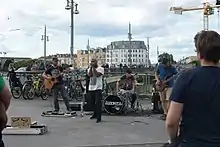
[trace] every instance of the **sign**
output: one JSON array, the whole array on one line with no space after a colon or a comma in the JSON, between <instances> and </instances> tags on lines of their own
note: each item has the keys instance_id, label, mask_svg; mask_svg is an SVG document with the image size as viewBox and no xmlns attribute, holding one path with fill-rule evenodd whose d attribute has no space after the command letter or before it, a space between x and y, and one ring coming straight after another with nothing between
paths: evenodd
<instances>
[{"instance_id":1,"label":"sign","mask_svg":"<svg viewBox=\"0 0 220 147\"><path fill-rule=\"evenodd\" d=\"M11 125L12 127L25 128L30 128L31 124L31 117L11 117Z\"/></svg>"}]
</instances>

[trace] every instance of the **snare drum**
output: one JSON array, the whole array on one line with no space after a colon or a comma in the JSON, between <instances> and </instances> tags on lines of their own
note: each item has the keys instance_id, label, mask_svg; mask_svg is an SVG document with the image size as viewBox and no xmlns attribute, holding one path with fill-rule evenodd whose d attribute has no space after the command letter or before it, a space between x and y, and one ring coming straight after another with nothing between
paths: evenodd
<instances>
[{"instance_id":1,"label":"snare drum","mask_svg":"<svg viewBox=\"0 0 220 147\"><path fill-rule=\"evenodd\" d=\"M104 99L104 108L107 113L111 115L113 115L121 113L122 109L123 111L124 105L124 101L119 97L114 95L110 95Z\"/></svg>"}]
</instances>

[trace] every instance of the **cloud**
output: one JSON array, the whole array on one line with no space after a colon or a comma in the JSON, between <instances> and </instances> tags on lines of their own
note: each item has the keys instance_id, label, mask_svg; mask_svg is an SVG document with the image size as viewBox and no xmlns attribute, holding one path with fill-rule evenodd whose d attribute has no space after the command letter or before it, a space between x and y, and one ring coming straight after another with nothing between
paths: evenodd
<instances>
[{"instance_id":1,"label":"cloud","mask_svg":"<svg viewBox=\"0 0 220 147\"><path fill-rule=\"evenodd\" d=\"M106 46L112 41L123 40L127 40L128 26L130 20L132 27L133 40L142 40L146 41L146 37L150 37L150 55L152 61L156 62L156 49L158 45L161 52L168 52L174 54L174 58L178 60L181 56L194 55L193 36L204 27L202 23L203 20L201 11L188 12L184 12L183 15L176 15L169 11L170 6L182 6L185 8L202 7L203 0L186 0L182 1L176 0L156 0L152 1L146 0L120 0L78 0L80 14L74 16L75 35L74 40L74 49L86 49L88 37L91 42L91 47ZM6 1L1 1L0 8L0 35L0 43L7 48L2 47L3 50L9 50L8 56L23 56L38 57L43 55L43 43L41 40L41 36L44 32L44 25L47 25L47 34L51 40L47 44L47 54L65 53L69 53L70 35L70 11L65 10L66 0L39 0L35 1L23 0L8 0ZM217 31L217 15L210 18L210 27ZM7 30L12 29L17 29L21 29L20 31L10 32ZM215 0L209 1L214 4Z\"/></svg>"}]
</instances>

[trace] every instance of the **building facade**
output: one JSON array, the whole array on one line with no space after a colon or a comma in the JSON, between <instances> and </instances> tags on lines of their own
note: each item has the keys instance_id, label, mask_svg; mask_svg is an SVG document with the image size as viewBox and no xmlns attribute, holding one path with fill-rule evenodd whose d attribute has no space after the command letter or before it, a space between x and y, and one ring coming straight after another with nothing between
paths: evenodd
<instances>
[{"instance_id":1,"label":"building facade","mask_svg":"<svg viewBox=\"0 0 220 147\"><path fill-rule=\"evenodd\" d=\"M77 54L76 67L79 68L85 69L88 68L89 64L89 55L88 50L77 50Z\"/></svg>"},{"instance_id":2,"label":"building facade","mask_svg":"<svg viewBox=\"0 0 220 147\"><path fill-rule=\"evenodd\" d=\"M90 62L92 58L93 58L97 59L99 67L100 66L101 66L105 64L106 64L106 50L108 49L99 47L95 49L90 49L89 54L89 60Z\"/></svg>"},{"instance_id":3,"label":"building facade","mask_svg":"<svg viewBox=\"0 0 220 147\"><path fill-rule=\"evenodd\" d=\"M199 60L197 58L197 56L189 56L187 57L186 57L180 60L179 63L182 64L188 64L194 61L195 61Z\"/></svg>"},{"instance_id":4,"label":"building facade","mask_svg":"<svg viewBox=\"0 0 220 147\"><path fill-rule=\"evenodd\" d=\"M129 65L129 54L130 42L128 41L114 41L116 42L111 42L111 44L107 46L106 57L106 63L110 65L111 66L119 66L120 64L125 65ZM147 52L147 48L144 42L145 41L131 41L131 57L132 65L142 65L147 66L148 60L149 60Z\"/></svg>"}]
</instances>

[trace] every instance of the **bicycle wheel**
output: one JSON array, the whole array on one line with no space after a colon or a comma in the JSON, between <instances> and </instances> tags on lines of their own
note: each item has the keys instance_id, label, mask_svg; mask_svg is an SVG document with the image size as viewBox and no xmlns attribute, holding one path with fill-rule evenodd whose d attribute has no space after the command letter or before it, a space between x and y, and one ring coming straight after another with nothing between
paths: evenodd
<instances>
[{"instance_id":1,"label":"bicycle wheel","mask_svg":"<svg viewBox=\"0 0 220 147\"><path fill-rule=\"evenodd\" d=\"M29 91L27 93L27 97L29 100L33 100L35 96L35 90L33 86L31 84Z\"/></svg>"},{"instance_id":2,"label":"bicycle wheel","mask_svg":"<svg viewBox=\"0 0 220 147\"><path fill-rule=\"evenodd\" d=\"M30 84L29 83L25 83L22 88L22 95L25 100L27 100L28 99L27 94L29 90Z\"/></svg>"},{"instance_id":3,"label":"bicycle wheel","mask_svg":"<svg viewBox=\"0 0 220 147\"><path fill-rule=\"evenodd\" d=\"M40 95L42 100L47 100L49 96L48 92L49 94L49 92L45 87L43 84L40 89Z\"/></svg>"},{"instance_id":4,"label":"bicycle wheel","mask_svg":"<svg viewBox=\"0 0 220 147\"><path fill-rule=\"evenodd\" d=\"M72 101L74 97L73 87L71 86L69 87L68 87L67 91L68 93L69 101Z\"/></svg>"},{"instance_id":5,"label":"bicycle wheel","mask_svg":"<svg viewBox=\"0 0 220 147\"><path fill-rule=\"evenodd\" d=\"M13 97L13 98L18 99L21 97L22 93L22 88L20 87L13 87L12 85L11 89L11 93Z\"/></svg>"},{"instance_id":6,"label":"bicycle wheel","mask_svg":"<svg viewBox=\"0 0 220 147\"><path fill-rule=\"evenodd\" d=\"M83 90L82 92L81 87L77 86L73 88L74 96L77 101L82 101L83 97Z\"/></svg>"}]
</instances>

